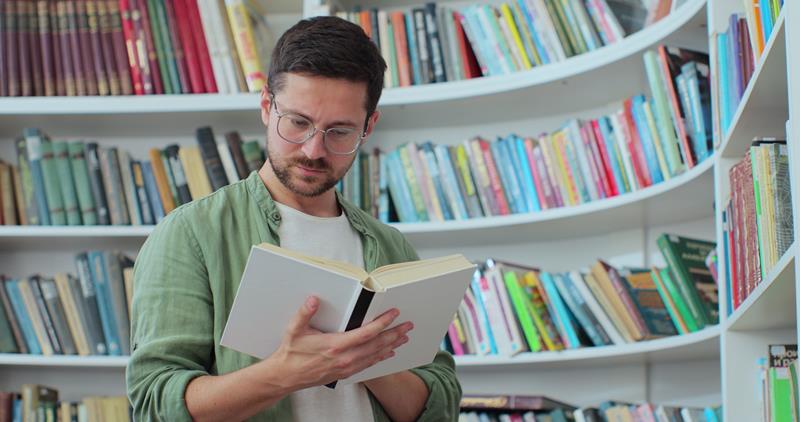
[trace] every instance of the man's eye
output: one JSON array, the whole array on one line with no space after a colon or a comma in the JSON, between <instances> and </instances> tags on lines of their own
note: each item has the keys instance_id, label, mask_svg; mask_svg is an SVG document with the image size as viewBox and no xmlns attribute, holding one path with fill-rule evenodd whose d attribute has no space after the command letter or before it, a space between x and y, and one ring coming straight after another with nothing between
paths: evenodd
<instances>
[{"instance_id":1,"label":"man's eye","mask_svg":"<svg viewBox=\"0 0 800 422\"><path fill-rule=\"evenodd\" d=\"M335 136L333 137L341 138L348 137L351 133L352 135L353 130L346 128L333 128L328 131L329 136Z\"/></svg>"},{"instance_id":2,"label":"man's eye","mask_svg":"<svg viewBox=\"0 0 800 422\"><path fill-rule=\"evenodd\" d=\"M309 122L307 120L296 118L291 118L291 121L294 126L298 128L306 128L309 126Z\"/></svg>"}]
</instances>

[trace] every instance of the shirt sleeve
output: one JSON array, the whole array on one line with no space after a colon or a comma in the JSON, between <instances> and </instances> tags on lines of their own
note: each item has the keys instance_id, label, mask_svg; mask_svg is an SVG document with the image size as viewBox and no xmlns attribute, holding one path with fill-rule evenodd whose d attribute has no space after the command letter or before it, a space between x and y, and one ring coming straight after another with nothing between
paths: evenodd
<instances>
[{"instance_id":1,"label":"shirt sleeve","mask_svg":"<svg viewBox=\"0 0 800 422\"><path fill-rule=\"evenodd\" d=\"M455 364L451 355L445 351L439 351L431 364L409 370L422 379L428 388L429 394L423 411L419 417L417 422L436 421L454 421L458 420L462 390L455 372Z\"/></svg>"},{"instance_id":2,"label":"shirt sleeve","mask_svg":"<svg viewBox=\"0 0 800 422\"><path fill-rule=\"evenodd\" d=\"M178 421L191 420L184 398L186 387L191 380L207 373L213 362L212 301L205 264L200 247L180 210L176 210L157 226L140 251L134 267L134 294L131 316L131 342L132 354L126 371L127 391L133 410L134 420L161 420Z\"/></svg>"}]
</instances>

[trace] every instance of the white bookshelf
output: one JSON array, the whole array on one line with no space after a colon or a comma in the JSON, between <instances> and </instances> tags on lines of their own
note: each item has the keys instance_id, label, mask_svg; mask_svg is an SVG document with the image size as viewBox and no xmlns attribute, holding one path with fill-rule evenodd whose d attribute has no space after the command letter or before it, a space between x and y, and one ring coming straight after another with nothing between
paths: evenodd
<instances>
[{"instance_id":1,"label":"white bookshelf","mask_svg":"<svg viewBox=\"0 0 800 422\"><path fill-rule=\"evenodd\" d=\"M613 45L558 63L505 76L387 90L381 100L382 117L371 143L390 148L402 142L430 140L453 144L475 134L532 133L557 129L568 117L590 118L614 108L624 97L648 91L641 54L661 43L707 50L707 22L711 22L705 0L688 0L673 15ZM662 231L709 239L715 238L713 200L720 160L714 156L684 174L641 191L591 203L530 214L441 223L396 224L424 257L460 251L470 258L496 257L539 265L551 270L577 269L602 256L614 265L646 266L663 264L654 240ZM624 345L503 357L457 357L458 373L466 392L545 394L582 406L609 399L703 406L718 405L722 399L720 366L726 329L715 326L691 334ZM148 148L169 143L194 144L194 128L210 124L218 136L227 130L239 129L246 138L263 137L258 94L172 96L57 98L0 98L0 158L14 158L12 140L25 127L41 127L58 139L90 139L130 150L134 157L145 157ZM136 252L153 227L0 227L0 268L10 274L73 272L72 257L83 248L114 248ZM67 400L98 393L124 394L124 357L97 357L0 355L0 390L18 388L22 382L38 382L58 387ZM284 24L304 13L294 1L282 0L275 6ZM373 0L361 6L406 6L411 2Z\"/></svg>"},{"instance_id":2,"label":"white bookshelf","mask_svg":"<svg viewBox=\"0 0 800 422\"><path fill-rule=\"evenodd\" d=\"M761 58L757 61L755 72L732 119L730 129L721 135L715 170L715 188L717 208L717 224L720 279L724 280L727 275L722 243L721 211L730 192L728 172L733 165L742 159L754 137L786 137L788 144L794 215L795 239L798 239L798 176L800 169L798 158L797 131L786 133L787 120L794 129L800 124L800 56L797 51L798 29L800 22L800 4L786 1ZM762 281L736 309L728 315L725 289L720 290L721 316L720 349L722 399L725 421L761 421L758 391L759 383L757 359L766 356L768 344L797 343L798 275L798 245L796 240L774 267L768 271ZM727 30L729 14L743 11L740 0L712 1L709 7L709 35Z\"/></svg>"}]
</instances>

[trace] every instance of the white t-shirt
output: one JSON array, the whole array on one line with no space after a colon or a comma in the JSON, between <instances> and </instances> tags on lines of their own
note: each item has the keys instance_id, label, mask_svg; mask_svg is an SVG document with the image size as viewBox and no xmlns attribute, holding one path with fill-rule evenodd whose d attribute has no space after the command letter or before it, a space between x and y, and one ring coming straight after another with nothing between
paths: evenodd
<instances>
[{"instance_id":1,"label":"white t-shirt","mask_svg":"<svg viewBox=\"0 0 800 422\"><path fill-rule=\"evenodd\" d=\"M276 202L282 218L278 232L281 247L311 255L342 261L364 268L363 248L360 236L350 225L344 213L337 217L323 218L309 215L288 206ZM324 386L305 389L291 394L290 398L296 421L340 420L345 421L373 421L373 415L370 401L366 389L361 382L345 386L337 386L335 390Z\"/></svg>"}]
</instances>

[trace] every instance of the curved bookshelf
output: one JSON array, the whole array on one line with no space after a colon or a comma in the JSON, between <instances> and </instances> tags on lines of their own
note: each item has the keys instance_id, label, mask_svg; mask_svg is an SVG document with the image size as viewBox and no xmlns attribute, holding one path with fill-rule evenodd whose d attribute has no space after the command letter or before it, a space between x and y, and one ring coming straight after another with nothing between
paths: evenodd
<instances>
[{"instance_id":1,"label":"curved bookshelf","mask_svg":"<svg viewBox=\"0 0 800 422\"><path fill-rule=\"evenodd\" d=\"M712 188L713 172L709 171L714 164L715 158L711 157L689 171L672 179L639 191L575 206L557 208L540 212L481 218L458 221L391 224L414 242L422 242L426 245L470 243L478 239L487 244L520 240L530 241L559 239L605 233L654 222L662 224L680 221L688 221L712 215L711 205L691 200L699 195L708 196ZM62 241L75 242L86 240L116 238L141 239L149 235L154 228L149 226L0 226L0 244L11 242L15 248L38 247L42 244Z\"/></svg>"},{"instance_id":2,"label":"curved bookshelf","mask_svg":"<svg viewBox=\"0 0 800 422\"><path fill-rule=\"evenodd\" d=\"M533 365L550 367L562 365L576 366L576 361L582 361L581 365L594 366L623 361L629 363L636 359L645 360L649 362L664 362L716 356L718 352L719 326L714 326L691 334L615 346L593 347L555 352L526 353L511 357L503 356L456 356L456 364L459 369L466 370L479 367L509 365ZM98 368L125 368L129 358L125 356L53 356L14 354L0 354L0 366L48 366Z\"/></svg>"},{"instance_id":3,"label":"curved bookshelf","mask_svg":"<svg viewBox=\"0 0 800 422\"><path fill-rule=\"evenodd\" d=\"M511 117L523 119L533 114L554 113L574 109L574 99L568 98L559 101L565 84L573 85L570 91L584 93L581 104L599 107L644 90L644 71L640 53L657 44L669 40L679 29L704 31L706 0L690 0L676 11L658 22L611 45L555 63L522 72L475 79L384 90L380 105L391 110L382 120L381 127L391 129L406 126L409 120L419 122L419 127L438 126L443 120L454 123L467 122L466 117L480 115L487 121L510 118L509 112L520 114ZM153 126L169 128L163 135L190 134L199 125L239 129L244 133L261 133L262 127L256 111L259 106L259 93L226 94L211 94L129 96L33 97L0 98L0 136L15 137L24 127L41 126L41 116L48 115L47 129L53 133L80 136L122 136L140 134ZM518 104L521 98L530 100L531 96L549 99L540 111L527 108L508 109L507 104ZM597 85L597 80L604 80L602 88ZM687 44L680 39L674 39L677 44ZM487 97L478 102L475 97Z\"/></svg>"},{"instance_id":4,"label":"curved bookshelf","mask_svg":"<svg viewBox=\"0 0 800 422\"><path fill-rule=\"evenodd\" d=\"M711 359L719 356L719 345L720 327L715 325L693 333L621 345L585 348L552 352L524 353L514 356L455 356L458 369L464 371L489 367L508 366L535 366L542 369L548 368L609 365L621 363L645 362L650 363Z\"/></svg>"}]
</instances>

